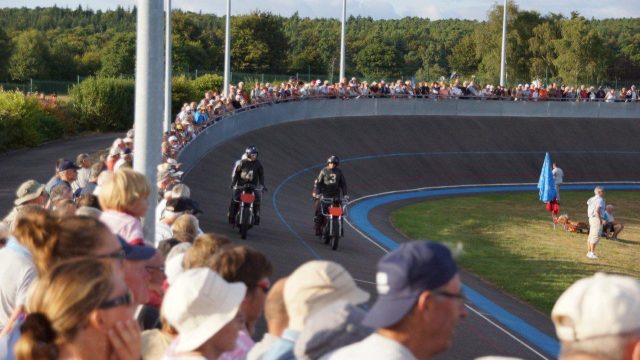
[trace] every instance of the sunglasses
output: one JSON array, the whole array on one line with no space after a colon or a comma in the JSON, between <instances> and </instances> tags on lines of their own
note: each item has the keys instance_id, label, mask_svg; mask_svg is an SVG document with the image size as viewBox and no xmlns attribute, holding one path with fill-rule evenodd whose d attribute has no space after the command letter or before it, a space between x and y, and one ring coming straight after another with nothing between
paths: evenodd
<instances>
[{"instance_id":1,"label":"sunglasses","mask_svg":"<svg viewBox=\"0 0 640 360\"><path fill-rule=\"evenodd\" d=\"M457 300L462 303L466 303L468 300L464 293L453 293L444 291L436 290L431 292L435 294L436 295L441 296L446 298L453 299Z\"/></svg>"},{"instance_id":2,"label":"sunglasses","mask_svg":"<svg viewBox=\"0 0 640 360\"><path fill-rule=\"evenodd\" d=\"M128 306L132 304L133 302L133 296L129 290L128 292L123 295L119 296L115 298L106 300L99 305L98 308L101 309L108 309L121 306Z\"/></svg>"},{"instance_id":3,"label":"sunglasses","mask_svg":"<svg viewBox=\"0 0 640 360\"><path fill-rule=\"evenodd\" d=\"M162 273L166 272L165 271L165 267L163 266L158 266L146 265L145 268L148 271L155 270L153 271L158 271Z\"/></svg>"}]
</instances>

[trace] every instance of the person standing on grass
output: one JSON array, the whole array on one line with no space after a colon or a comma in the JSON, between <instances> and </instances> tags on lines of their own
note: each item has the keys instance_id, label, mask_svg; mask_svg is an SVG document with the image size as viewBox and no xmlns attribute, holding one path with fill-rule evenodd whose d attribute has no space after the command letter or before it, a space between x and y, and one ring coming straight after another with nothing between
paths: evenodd
<instances>
[{"instance_id":1,"label":"person standing on grass","mask_svg":"<svg viewBox=\"0 0 640 360\"><path fill-rule=\"evenodd\" d=\"M605 199L603 198L604 192L604 188L597 186L594 190L595 196L591 197L587 202L588 208L588 214L590 229L588 239L588 252L586 256L592 259L596 259L598 258L595 252L596 245L599 241L604 222L604 216L606 208Z\"/></svg>"},{"instance_id":2,"label":"person standing on grass","mask_svg":"<svg viewBox=\"0 0 640 360\"><path fill-rule=\"evenodd\" d=\"M563 182L564 173L562 169L558 167L556 163L554 161L552 164L553 171L552 169L552 174L554 179L556 191L556 200L560 201L560 186Z\"/></svg>"}]
</instances>

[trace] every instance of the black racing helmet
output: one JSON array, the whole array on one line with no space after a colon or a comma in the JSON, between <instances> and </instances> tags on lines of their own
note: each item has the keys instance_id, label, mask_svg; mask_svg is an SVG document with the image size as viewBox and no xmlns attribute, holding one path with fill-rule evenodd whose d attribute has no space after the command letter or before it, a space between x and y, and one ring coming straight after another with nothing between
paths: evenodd
<instances>
[{"instance_id":1,"label":"black racing helmet","mask_svg":"<svg viewBox=\"0 0 640 360\"><path fill-rule=\"evenodd\" d=\"M327 160L327 164L332 163L336 165L337 166L339 165L340 161L339 157L335 155L331 155Z\"/></svg>"},{"instance_id":2,"label":"black racing helmet","mask_svg":"<svg viewBox=\"0 0 640 360\"><path fill-rule=\"evenodd\" d=\"M251 145L246 148L245 153L247 156L248 157L252 155L258 155L258 150L256 146L252 145Z\"/></svg>"}]
</instances>

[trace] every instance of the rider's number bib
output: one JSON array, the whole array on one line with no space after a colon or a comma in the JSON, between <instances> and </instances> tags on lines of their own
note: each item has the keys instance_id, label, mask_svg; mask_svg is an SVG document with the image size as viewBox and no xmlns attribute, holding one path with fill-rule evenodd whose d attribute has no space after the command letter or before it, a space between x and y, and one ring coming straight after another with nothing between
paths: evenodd
<instances>
[{"instance_id":1,"label":"rider's number bib","mask_svg":"<svg viewBox=\"0 0 640 360\"><path fill-rule=\"evenodd\" d=\"M249 170L251 171L243 171L241 174L241 178L246 181L252 181L253 179L253 170Z\"/></svg>"},{"instance_id":2,"label":"rider's number bib","mask_svg":"<svg viewBox=\"0 0 640 360\"><path fill-rule=\"evenodd\" d=\"M336 182L336 174L329 174L326 180L326 183L329 184L335 184Z\"/></svg>"}]
</instances>

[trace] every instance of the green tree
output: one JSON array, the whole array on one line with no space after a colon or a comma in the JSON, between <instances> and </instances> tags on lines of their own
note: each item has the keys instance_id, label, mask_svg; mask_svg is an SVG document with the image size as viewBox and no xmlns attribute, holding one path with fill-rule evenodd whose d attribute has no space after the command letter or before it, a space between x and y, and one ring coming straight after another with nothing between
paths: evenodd
<instances>
[{"instance_id":1,"label":"green tree","mask_svg":"<svg viewBox=\"0 0 640 360\"><path fill-rule=\"evenodd\" d=\"M561 27L562 37L553 42L558 55L554 62L558 70L559 77L566 83L571 83L574 85L581 83L593 83L602 78L605 72L608 60L611 55L606 52L602 39L595 30L589 28L588 22L582 17L574 13L572 19L563 21Z\"/></svg>"},{"instance_id":2,"label":"green tree","mask_svg":"<svg viewBox=\"0 0 640 360\"><path fill-rule=\"evenodd\" d=\"M60 36L61 37L55 37L50 49L50 61L51 69L50 74L52 78L56 79L73 80L78 73L78 69L75 58L77 51L68 40L68 38Z\"/></svg>"},{"instance_id":3,"label":"green tree","mask_svg":"<svg viewBox=\"0 0 640 360\"><path fill-rule=\"evenodd\" d=\"M249 15L237 17L232 23L232 66L235 71L246 72L280 72L284 70L284 59L286 58L287 44L287 40L282 29L283 25L282 18L267 12L254 12Z\"/></svg>"},{"instance_id":4,"label":"green tree","mask_svg":"<svg viewBox=\"0 0 640 360\"><path fill-rule=\"evenodd\" d=\"M449 57L449 63L452 69L460 74L465 76L474 75L478 67L478 59L476 55L476 44L472 35L471 34L466 36L453 48L452 53Z\"/></svg>"},{"instance_id":5,"label":"green tree","mask_svg":"<svg viewBox=\"0 0 640 360\"><path fill-rule=\"evenodd\" d=\"M370 38L367 45L359 52L354 56L354 60L357 70L369 79L375 79L400 76L399 71L402 65L402 59L400 55L396 50L395 44L388 40L385 40L379 32Z\"/></svg>"},{"instance_id":6,"label":"green tree","mask_svg":"<svg viewBox=\"0 0 640 360\"><path fill-rule=\"evenodd\" d=\"M507 55L507 80L511 83L530 80L529 62L532 56L529 47L529 40L533 33L533 29L542 21L538 13L530 11L520 11L517 5L512 0L507 3ZM503 11L503 5L494 5L488 14L488 19L486 23L476 28L474 35L477 46L477 52L480 59L479 70L479 76L489 82L498 83L500 72Z\"/></svg>"},{"instance_id":7,"label":"green tree","mask_svg":"<svg viewBox=\"0 0 640 360\"><path fill-rule=\"evenodd\" d=\"M172 67L177 73L192 72L197 69L210 68L208 53L202 43L198 40L190 40L181 38L175 34L173 38L172 59L173 57Z\"/></svg>"},{"instance_id":8,"label":"green tree","mask_svg":"<svg viewBox=\"0 0 640 360\"><path fill-rule=\"evenodd\" d=\"M532 79L553 78L557 72L554 64L557 54L554 43L560 36L558 24L556 22L546 21L537 26L533 30L533 35L529 40L529 45L532 56L530 67L530 75Z\"/></svg>"},{"instance_id":9,"label":"green tree","mask_svg":"<svg viewBox=\"0 0 640 360\"><path fill-rule=\"evenodd\" d=\"M100 76L108 77L133 76L135 72L136 46L136 33L128 32L126 33L119 33L114 36L102 53L101 67L99 73Z\"/></svg>"},{"instance_id":10,"label":"green tree","mask_svg":"<svg viewBox=\"0 0 640 360\"><path fill-rule=\"evenodd\" d=\"M29 30L21 33L14 39L14 50L9 60L9 74L12 79L18 81L26 81L32 78L49 78L49 69L48 65L49 57L49 48L42 33L36 30Z\"/></svg>"},{"instance_id":11,"label":"green tree","mask_svg":"<svg viewBox=\"0 0 640 360\"><path fill-rule=\"evenodd\" d=\"M6 32L0 26L0 80L4 80L8 79L8 60L11 56L12 44L10 39Z\"/></svg>"}]
</instances>

